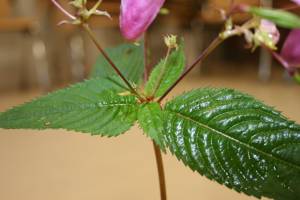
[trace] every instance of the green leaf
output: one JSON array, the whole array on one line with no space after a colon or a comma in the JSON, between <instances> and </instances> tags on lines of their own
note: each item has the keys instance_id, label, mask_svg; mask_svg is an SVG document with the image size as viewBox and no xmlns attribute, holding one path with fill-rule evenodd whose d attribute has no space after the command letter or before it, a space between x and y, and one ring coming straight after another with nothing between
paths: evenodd
<instances>
[{"instance_id":1,"label":"green leaf","mask_svg":"<svg viewBox=\"0 0 300 200\"><path fill-rule=\"evenodd\" d=\"M137 84L142 78L144 70L144 60L143 45L138 46L133 44L124 44L114 48L109 48L105 50L109 56L124 75L127 79ZM96 77L100 77L104 78L109 77L116 74L115 72L105 58L101 54L97 60L95 65L92 70L91 77L95 78Z\"/></svg>"},{"instance_id":2,"label":"green leaf","mask_svg":"<svg viewBox=\"0 0 300 200\"><path fill-rule=\"evenodd\" d=\"M164 137L165 143L176 156L192 169L207 177L236 190L236 191L259 197L263 196L283 200L293 200L300 199L300 126L282 116L280 113L249 96L230 89L203 89L190 92L176 98L167 104L165 107L166 116Z\"/></svg>"},{"instance_id":3,"label":"green leaf","mask_svg":"<svg viewBox=\"0 0 300 200\"><path fill-rule=\"evenodd\" d=\"M163 148L164 150L163 139L162 141L163 122L163 113L159 104L157 103L148 103L146 104L142 104L139 109L138 116L138 121L141 127L144 131L146 135L147 135L156 142L156 144L160 146L162 150Z\"/></svg>"},{"instance_id":4,"label":"green leaf","mask_svg":"<svg viewBox=\"0 0 300 200\"><path fill-rule=\"evenodd\" d=\"M117 94L118 87L114 86L109 79L98 78L74 85L69 88L58 91L25 104L14 108L0 114L0 128L13 129L64 129L86 133L90 133L94 135L112 136L116 136L128 130L133 125L137 118L137 112L138 108L136 99L132 96L121 96Z\"/></svg>"},{"instance_id":5,"label":"green leaf","mask_svg":"<svg viewBox=\"0 0 300 200\"><path fill-rule=\"evenodd\" d=\"M159 97L163 95L167 90L179 77L182 73L184 69L185 61L184 51L183 49L183 45L182 43L178 49L178 50L172 52L168 58L166 62L165 63L165 59L161 60L160 62L154 69L150 76L149 80L146 85L145 88L146 95L150 96L152 95L155 97ZM161 80L159 80L160 78L161 76Z\"/></svg>"},{"instance_id":6,"label":"green leaf","mask_svg":"<svg viewBox=\"0 0 300 200\"><path fill-rule=\"evenodd\" d=\"M286 28L292 29L296 28L300 28L300 17L290 12L289 12L282 10L277 10L265 8L251 7L249 11L253 14L254 14L262 18L267 19L275 23L279 26Z\"/></svg>"}]
</instances>

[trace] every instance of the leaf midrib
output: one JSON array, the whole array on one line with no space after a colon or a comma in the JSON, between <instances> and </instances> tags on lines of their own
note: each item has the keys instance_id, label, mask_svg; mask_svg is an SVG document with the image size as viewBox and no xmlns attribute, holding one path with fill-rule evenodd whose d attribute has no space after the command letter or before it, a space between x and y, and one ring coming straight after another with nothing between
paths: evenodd
<instances>
[{"instance_id":1,"label":"leaf midrib","mask_svg":"<svg viewBox=\"0 0 300 200\"><path fill-rule=\"evenodd\" d=\"M269 159L273 159L278 161L284 164L294 168L298 170L300 173L300 166L297 165L293 163L288 162L280 158L276 157L272 154L270 154L259 149L249 145L249 144L242 142L219 131L209 126L197 121L190 117L178 112L176 112L172 110L167 110L166 108L166 111L171 112L178 116L191 121L206 129L208 129L213 132L217 133L217 134L238 144L244 146L249 149L256 151L256 152L265 156L269 158Z\"/></svg>"},{"instance_id":2,"label":"leaf midrib","mask_svg":"<svg viewBox=\"0 0 300 200\"><path fill-rule=\"evenodd\" d=\"M101 107L107 107L124 106L129 106L133 107L136 105L133 103L119 103L103 104L100 106L99 107L100 102L97 103L85 104L90 106L85 107L82 107L83 104L78 105L76 104L73 106L71 107L74 108L76 107L78 109L68 109L67 111L65 110L58 109L47 114L48 116L61 113L77 112L83 110L91 109L95 109L95 110L100 108L101 110ZM13 118L11 119L5 119L8 121L12 121L17 120ZM30 118L34 118L34 115L32 115L36 112L33 112ZM0 117L1 116L3 113L0 113ZM41 106L39 107L43 107L45 106ZM94 106L91 106L92 105Z\"/></svg>"}]
</instances>

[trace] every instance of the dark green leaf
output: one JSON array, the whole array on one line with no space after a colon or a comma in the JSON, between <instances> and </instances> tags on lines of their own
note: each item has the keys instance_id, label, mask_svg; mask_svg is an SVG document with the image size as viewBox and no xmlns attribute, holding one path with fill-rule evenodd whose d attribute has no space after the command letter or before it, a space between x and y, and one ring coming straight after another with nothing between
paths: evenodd
<instances>
[{"instance_id":1,"label":"dark green leaf","mask_svg":"<svg viewBox=\"0 0 300 200\"><path fill-rule=\"evenodd\" d=\"M144 68L144 60L143 45L137 46L133 44L124 44L114 48L109 48L105 50L109 56L124 75L127 79L137 84L141 79L143 74ZM112 75L116 75L115 71L112 68L105 58L101 54L98 58L96 63L92 70L91 77L95 78L96 77L100 77L104 78L109 77Z\"/></svg>"},{"instance_id":2,"label":"dark green leaf","mask_svg":"<svg viewBox=\"0 0 300 200\"><path fill-rule=\"evenodd\" d=\"M300 200L300 126L282 116L280 113L247 95L228 89L203 89L190 92L176 98L167 104L165 108L166 115L165 120L165 143L176 156L192 169L207 177L236 190L236 191L259 197L263 196L283 200Z\"/></svg>"},{"instance_id":3,"label":"dark green leaf","mask_svg":"<svg viewBox=\"0 0 300 200\"><path fill-rule=\"evenodd\" d=\"M94 134L92 135L116 136L128 130L136 120L138 107L135 97L131 96L121 96L117 94L118 87L114 86L110 80L101 78L98 78L74 85L69 88L58 91L25 104L14 108L0 114L0 128L13 129L63 129Z\"/></svg>"},{"instance_id":4,"label":"dark green leaf","mask_svg":"<svg viewBox=\"0 0 300 200\"><path fill-rule=\"evenodd\" d=\"M275 23L279 26L286 28L292 29L296 28L300 28L300 17L290 12L289 12L282 10L277 10L265 8L251 7L250 10L251 13L256 15L262 18L267 19Z\"/></svg>"},{"instance_id":5,"label":"dark green leaf","mask_svg":"<svg viewBox=\"0 0 300 200\"><path fill-rule=\"evenodd\" d=\"M138 116L138 121L141 127L148 136L155 141L157 145L159 145L163 150L164 146L162 142L163 120L163 114L160 105L157 103L148 103L146 104L142 104L139 109Z\"/></svg>"},{"instance_id":6,"label":"dark green leaf","mask_svg":"<svg viewBox=\"0 0 300 200\"><path fill-rule=\"evenodd\" d=\"M172 52L166 62L164 58L154 69L150 76L149 80L146 85L145 87L145 91L148 96L150 96L159 97L163 95L170 86L174 83L184 70L185 60L184 52L183 48L183 44L182 43L178 49L178 50Z\"/></svg>"}]
</instances>

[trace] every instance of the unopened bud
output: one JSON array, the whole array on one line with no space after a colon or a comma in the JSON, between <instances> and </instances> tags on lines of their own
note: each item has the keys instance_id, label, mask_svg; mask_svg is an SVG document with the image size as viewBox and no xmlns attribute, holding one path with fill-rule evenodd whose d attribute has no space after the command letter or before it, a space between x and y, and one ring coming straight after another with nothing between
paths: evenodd
<instances>
[{"instance_id":1,"label":"unopened bud","mask_svg":"<svg viewBox=\"0 0 300 200\"><path fill-rule=\"evenodd\" d=\"M64 24L68 24L79 25L87 22L93 15L100 16L105 16L111 19L111 17L108 12L99 10L98 9L102 1L103 0L98 0L96 4L90 9L87 9L86 4L87 4L87 0L74 0L70 2L70 5L74 6L77 10L76 18L75 16L70 16L71 20L65 20L59 23L59 25ZM53 0L56 4L57 4L55 0Z\"/></svg>"},{"instance_id":2,"label":"unopened bud","mask_svg":"<svg viewBox=\"0 0 300 200\"><path fill-rule=\"evenodd\" d=\"M78 9L81 9L82 8L86 5L87 1L88 0L74 0L69 3L69 4L73 6Z\"/></svg>"},{"instance_id":3,"label":"unopened bud","mask_svg":"<svg viewBox=\"0 0 300 200\"><path fill-rule=\"evenodd\" d=\"M276 45L278 42L280 38L280 34L276 26L273 22L263 19L262 19L259 27L256 31L254 37L255 41L259 47L260 44L263 44L268 47L274 50L278 49L277 48Z\"/></svg>"},{"instance_id":4,"label":"unopened bud","mask_svg":"<svg viewBox=\"0 0 300 200\"><path fill-rule=\"evenodd\" d=\"M164 37L164 41L167 47L171 49L176 48L177 50L178 46L177 41L177 36L175 35L168 35Z\"/></svg>"},{"instance_id":5,"label":"unopened bud","mask_svg":"<svg viewBox=\"0 0 300 200\"><path fill-rule=\"evenodd\" d=\"M166 15L170 14L170 10L167 8L161 8L159 13L162 15Z\"/></svg>"}]
</instances>

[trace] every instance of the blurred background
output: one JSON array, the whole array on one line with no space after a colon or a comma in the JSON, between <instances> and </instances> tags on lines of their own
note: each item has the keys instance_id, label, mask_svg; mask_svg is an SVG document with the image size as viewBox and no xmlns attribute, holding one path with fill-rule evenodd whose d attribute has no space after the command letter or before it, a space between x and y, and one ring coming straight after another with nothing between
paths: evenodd
<instances>
[{"instance_id":1,"label":"blurred background","mask_svg":"<svg viewBox=\"0 0 300 200\"><path fill-rule=\"evenodd\" d=\"M109 139L61 131L46 131L0 130L0 199L7 200L75 200L90 199L117 200L121 199L136 200L150 200L159 199L159 194L155 161L151 143L135 126L130 132L117 138ZM58 27L57 23L66 18L54 8L49 0L0 0L0 112L48 92L85 79L96 60L99 53L84 33L76 27L67 25ZM220 47L200 66L195 69L175 90L170 96L198 87L231 87L250 94L281 111L287 116L300 123L300 111L298 107L300 100L299 87L291 81L281 66L276 63L267 52L259 49L253 53L246 49L243 38L232 38ZM170 14L159 16L149 31L149 42L152 50L150 63L155 64L166 52L163 42L163 36L171 33L185 38L187 62L191 63L218 33L223 25L218 8L227 9L232 0L166 0L165 7L170 10ZM254 199L230 190L192 172L168 153L164 156L169 200L196 199L210 200L221 199L226 200L243 199ZM103 46L111 47L127 41L122 40L118 26L119 0L104 0L101 9L109 12L114 17L112 21L104 17L99 17L92 20L91 24ZM281 8L291 6L288 0L238 0L234 2ZM249 16L239 15L234 18L236 23L243 23ZM61 0L60 3L69 8L68 1ZM288 30L281 30L283 40Z\"/></svg>"}]
</instances>

